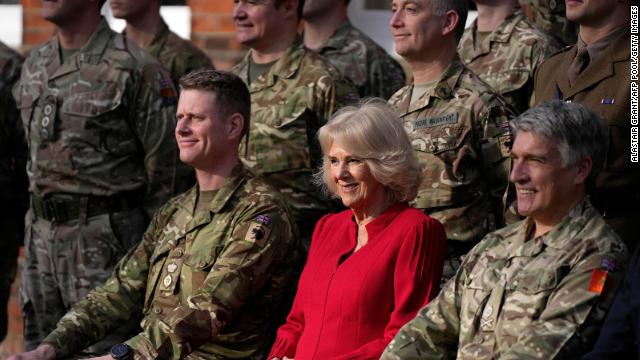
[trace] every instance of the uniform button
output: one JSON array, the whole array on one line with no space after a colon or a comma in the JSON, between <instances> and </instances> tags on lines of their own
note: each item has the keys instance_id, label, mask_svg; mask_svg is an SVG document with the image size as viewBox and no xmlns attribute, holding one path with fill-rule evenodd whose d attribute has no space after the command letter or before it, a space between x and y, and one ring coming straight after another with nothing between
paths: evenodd
<instances>
[{"instance_id":1,"label":"uniform button","mask_svg":"<svg viewBox=\"0 0 640 360\"><path fill-rule=\"evenodd\" d=\"M48 104L44 107L44 114L46 115L50 115L52 112L52 106Z\"/></svg>"},{"instance_id":2,"label":"uniform button","mask_svg":"<svg viewBox=\"0 0 640 360\"><path fill-rule=\"evenodd\" d=\"M156 306L155 308L154 306L153 312L156 314L160 314L162 313L162 309Z\"/></svg>"},{"instance_id":3,"label":"uniform button","mask_svg":"<svg viewBox=\"0 0 640 360\"><path fill-rule=\"evenodd\" d=\"M203 267L207 264L203 261L201 261L198 263L198 267L202 268Z\"/></svg>"},{"instance_id":4,"label":"uniform button","mask_svg":"<svg viewBox=\"0 0 640 360\"><path fill-rule=\"evenodd\" d=\"M42 118L41 122L41 126L44 127L48 127L50 123L50 118L47 116L46 116Z\"/></svg>"},{"instance_id":5,"label":"uniform button","mask_svg":"<svg viewBox=\"0 0 640 360\"><path fill-rule=\"evenodd\" d=\"M176 254L178 257L182 257L184 254L184 250L181 248L180 248L176 250Z\"/></svg>"},{"instance_id":6,"label":"uniform button","mask_svg":"<svg viewBox=\"0 0 640 360\"><path fill-rule=\"evenodd\" d=\"M47 139L49 137L49 133L47 129L41 129L41 134L42 138Z\"/></svg>"},{"instance_id":7,"label":"uniform button","mask_svg":"<svg viewBox=\"0 0 640 360\"><path fill-rule=\"evenodd\" d=\"M428 151L435 151L436 147L434 145L430 145L428 149L430 150Z\"/></svg>"}]
</instances>

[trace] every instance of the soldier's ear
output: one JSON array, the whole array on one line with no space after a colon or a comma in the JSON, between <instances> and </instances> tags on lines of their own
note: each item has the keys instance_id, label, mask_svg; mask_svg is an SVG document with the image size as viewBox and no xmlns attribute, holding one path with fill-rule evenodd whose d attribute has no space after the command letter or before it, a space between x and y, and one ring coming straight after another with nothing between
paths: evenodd
<instances>
[{"instance_id":1,"label":"soldier's ear","mask_svg":"<svg viewBox=\"0 0 640 360\"><path fill-rule=\"evenodd\" d=\"M574 184L584 184L592 170L593 162L591 157L587 157L578 161L575 166L576 166L577 172L574 182Z\"/></svg>"},{"instance_id":2,"label":"soldier's ear","mask_svg":"<svg viewBox=\"0 0 640 360\"><path fill-rule=\"evenodd\" d=\"M238 139L242 137L244 126L244 120L243 116L239 113L233 113L227 118L225 122L226 126L226 134L228 139Z\"/></svg>"},{"instance_id":3,"label":"soldier's ear","mask_svg":"<svg viewBox=\"0 0 640 360\"><path fill-rule=\"evenodd\" d=\"M453 10L448 10L442 17L442 23L441 32L442 36L446 36L455 31L458 25L460 18L457 12Z\"/></svg>"}]
</instances>

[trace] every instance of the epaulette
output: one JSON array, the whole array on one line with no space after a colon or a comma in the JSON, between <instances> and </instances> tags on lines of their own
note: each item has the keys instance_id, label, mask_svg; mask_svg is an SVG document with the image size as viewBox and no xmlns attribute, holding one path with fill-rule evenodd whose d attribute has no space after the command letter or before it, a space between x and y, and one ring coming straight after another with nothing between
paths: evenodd
<instances>
[{"instance_id":1,"label":"epaulette","mask_svg":"<svg viewBox=\"0 0 640 360\"><path fill-rule=\"evenodd\" d=\"M574 44L572 45L568 45L563 48L559 49L554 52L553 52L547 57L550 58L557 55L561 53L563 53L571 49L576 45Z\"/></svg>"}]
</instances>

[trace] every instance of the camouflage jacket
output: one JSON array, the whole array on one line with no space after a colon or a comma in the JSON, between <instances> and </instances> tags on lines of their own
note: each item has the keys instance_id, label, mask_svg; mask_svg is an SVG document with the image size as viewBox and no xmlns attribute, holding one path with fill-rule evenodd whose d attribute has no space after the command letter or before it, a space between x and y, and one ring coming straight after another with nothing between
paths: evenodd
<instances>
[{"instance_id":1,"label":"camouflage jacket","mask_svg":"<svg viewBox=\"0 0 640 360\"><path fill-rule=\"evenodd\" d=\"M476 48L477 19L466 29L458 47L458 51L463 63L483 80L504 97L507 102L520 114L528 109L533 91L533 75L539 64L552 53L558 50L560 46L555 39L532 26L520 13L516 12L506 19L480 44Z\"/></svg>"},{"instance_id":2,"label":"camouflage jacket","mask_svg":"<svg viewBox=\"0 0 640 360\"><path fill-rule=\"evenodd\" d=\"M565 0L517 0L529 21L533 23L548 34L555 37L562 45L572 45L577 42L579 26L566 18L566 7Z\"/></svg>"},{"instance_id":3,"label":"camouflage jacket","mask_svg":"<svg viewBox=\"0 0 640 360\"><path fill-rule=\"evenodd\" d=\"M511 135L507 121L513 116L512 110L499 95L456 59L445 70L433 89L425 93L414 103L410 103L413 85L406 86L392 96L388 103L396 108L410 138L419 161L425 165L423 180L419 188L418 195L412 204L444 224L448 239L462 241L477 241L500 225L503 212L503 196L507 187L510 164L510 153Z\"/></svg>"},{"instance_id":4,"label":"camouflage jacket","mask_svg":"<svg viewBox=\"0 0 640 360\"><path fill-rule=\"evenodd\" d=\"M57 193L110 196L120 192L146 188L145 208L150 215L172 195L177 158L177 146L174 138L176 93L168 74L153 58L130 41L112 31L103 19L84 47L62 64L57 36L32 52L24 64L20 83L14 89L14 95L21 112L29 148L28 172L31 192L41 197Z\"/></svg>"},{"instance_id":5,"label":"camouflage jacket","mask_svg":"<svg viewBox=\"0 0 640 360\"><path fill-rule=\"evenodd\" d=\"M526 241L532 230L532 221L527 219L488 235L467 255L455 277L448 282L439 295L398 332L383 354L382 359L412 359L417 358L440 359L558 359L577 358L591 348L626 268L627 254L625 246L586 198L574 208L548 234Z\"/></svg>"},{"instance_id":6,"label":"camouflage jacket","mask_svg":"<svg viewBox=\"0 0 640 360\"><path fill-rule=\"evenodd\" d=\"M249 133L241 146L240 154L249 166L258 173L263 175L282 193L294 212L295 219L301 219L305 210L326 211L329 207L329 201L316 187L312 182L312 174L321 162L321 151L315 137L318 129L327 122L335 111L346 104L357 101L356 91L350 83L343 80L337 69L320 56L302 47L299 42L295 42L268 71L258 77L252 84L248 82L249 52L241 63L234 67L233 72L242 78L248 85L251 96L251 117Z\"/></svg>"},{"instance_id":7,"label":"camouflage jacket","mask_svg":"<svg viewBox=\"0 0 640 360\"><path fill-rule=\"evenodd\" d=\"M180 77L189 73L194 70L205 69L213 69L211 59L200 49L193 45L190 41L183 39L169 29L163 20L161 25L152 41L145 50L150 54L159 60L159 61L171 75L174 85L178 90Z\"/></svg>"},{"instance_id":8,"label":"camouflage jacket","mask_svg":"<svg viewBox=\"0 0 640 360\"><path fill-rule=\"evenodd\" d=\"M317 52L323 56L339 69L343 76L351 80L356 87L360 97L380 97L386 100L398 90L405 85L405 77L403 68L381 47L361 31L353 26L350 21L346 20L338 26L334 33L328 40Z\"/></svg>"},{"instance_id":9,"label":"camouflage jacket","mask_svg":"<svg viewBox=\"0 0 640 360\"><path fill-rule=\"evenodd\" d=\"M278 192L261 180L255 178L239 163L211 201L208 211L195 212L197 187L171 200L157 212L142 241L121 260L108 280L72 308L59 322L57 328L43 341L53 345L59 358L80 350L91 342L99 339L135 313L143 312L142 332L126 342L135 350L135 359L264 359L277 325L273 323L282 299L292 282L298 255L293 226L286 206Z\"/></svg>"},{"instance_id":10,"label":"camouflage jacket","mask_svg":"<svg viewBox=\"0 0 640 360\"><path fill-rule=\"evenodd\" d=\"M0 42L0 199L7 201L11 199L19 201L22 209L26 209L27 191L28 181L26 175L26 164L27 152L23 129L19 113L11 93L12 87L19 80L23 58L19 54L4 44ZM24 211L13 211L17 214L24 215Z\"/></svg>"}]
</instances>

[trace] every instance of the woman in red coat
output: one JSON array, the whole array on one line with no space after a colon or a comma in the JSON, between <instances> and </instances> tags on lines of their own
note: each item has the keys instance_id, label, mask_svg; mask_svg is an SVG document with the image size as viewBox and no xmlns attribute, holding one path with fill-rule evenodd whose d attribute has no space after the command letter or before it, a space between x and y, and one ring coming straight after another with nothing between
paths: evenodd
<instances>
[{"instance_id":1,"label":"woman in red coat","mask_svg":"<svg viewBox=\"0 0 640 360\"><path fill-rule=\"evenodd\" d=\"M437 294L446 250L446 237L442 224L406 204L415 197L421 177L421 167L417 161L408 137L396 115L385 103L370 102L357 107L349 107L342 110L327 124L319 130L318 136L324 154L322 167L317 179L329 192L339 198L348 209L337 214L326 214L316 225L307 262L301 276L293 306L285 324L280 328L268 359L377 359L401 326L414 317L418 310Z\"/></svg>"}]
</instances>

